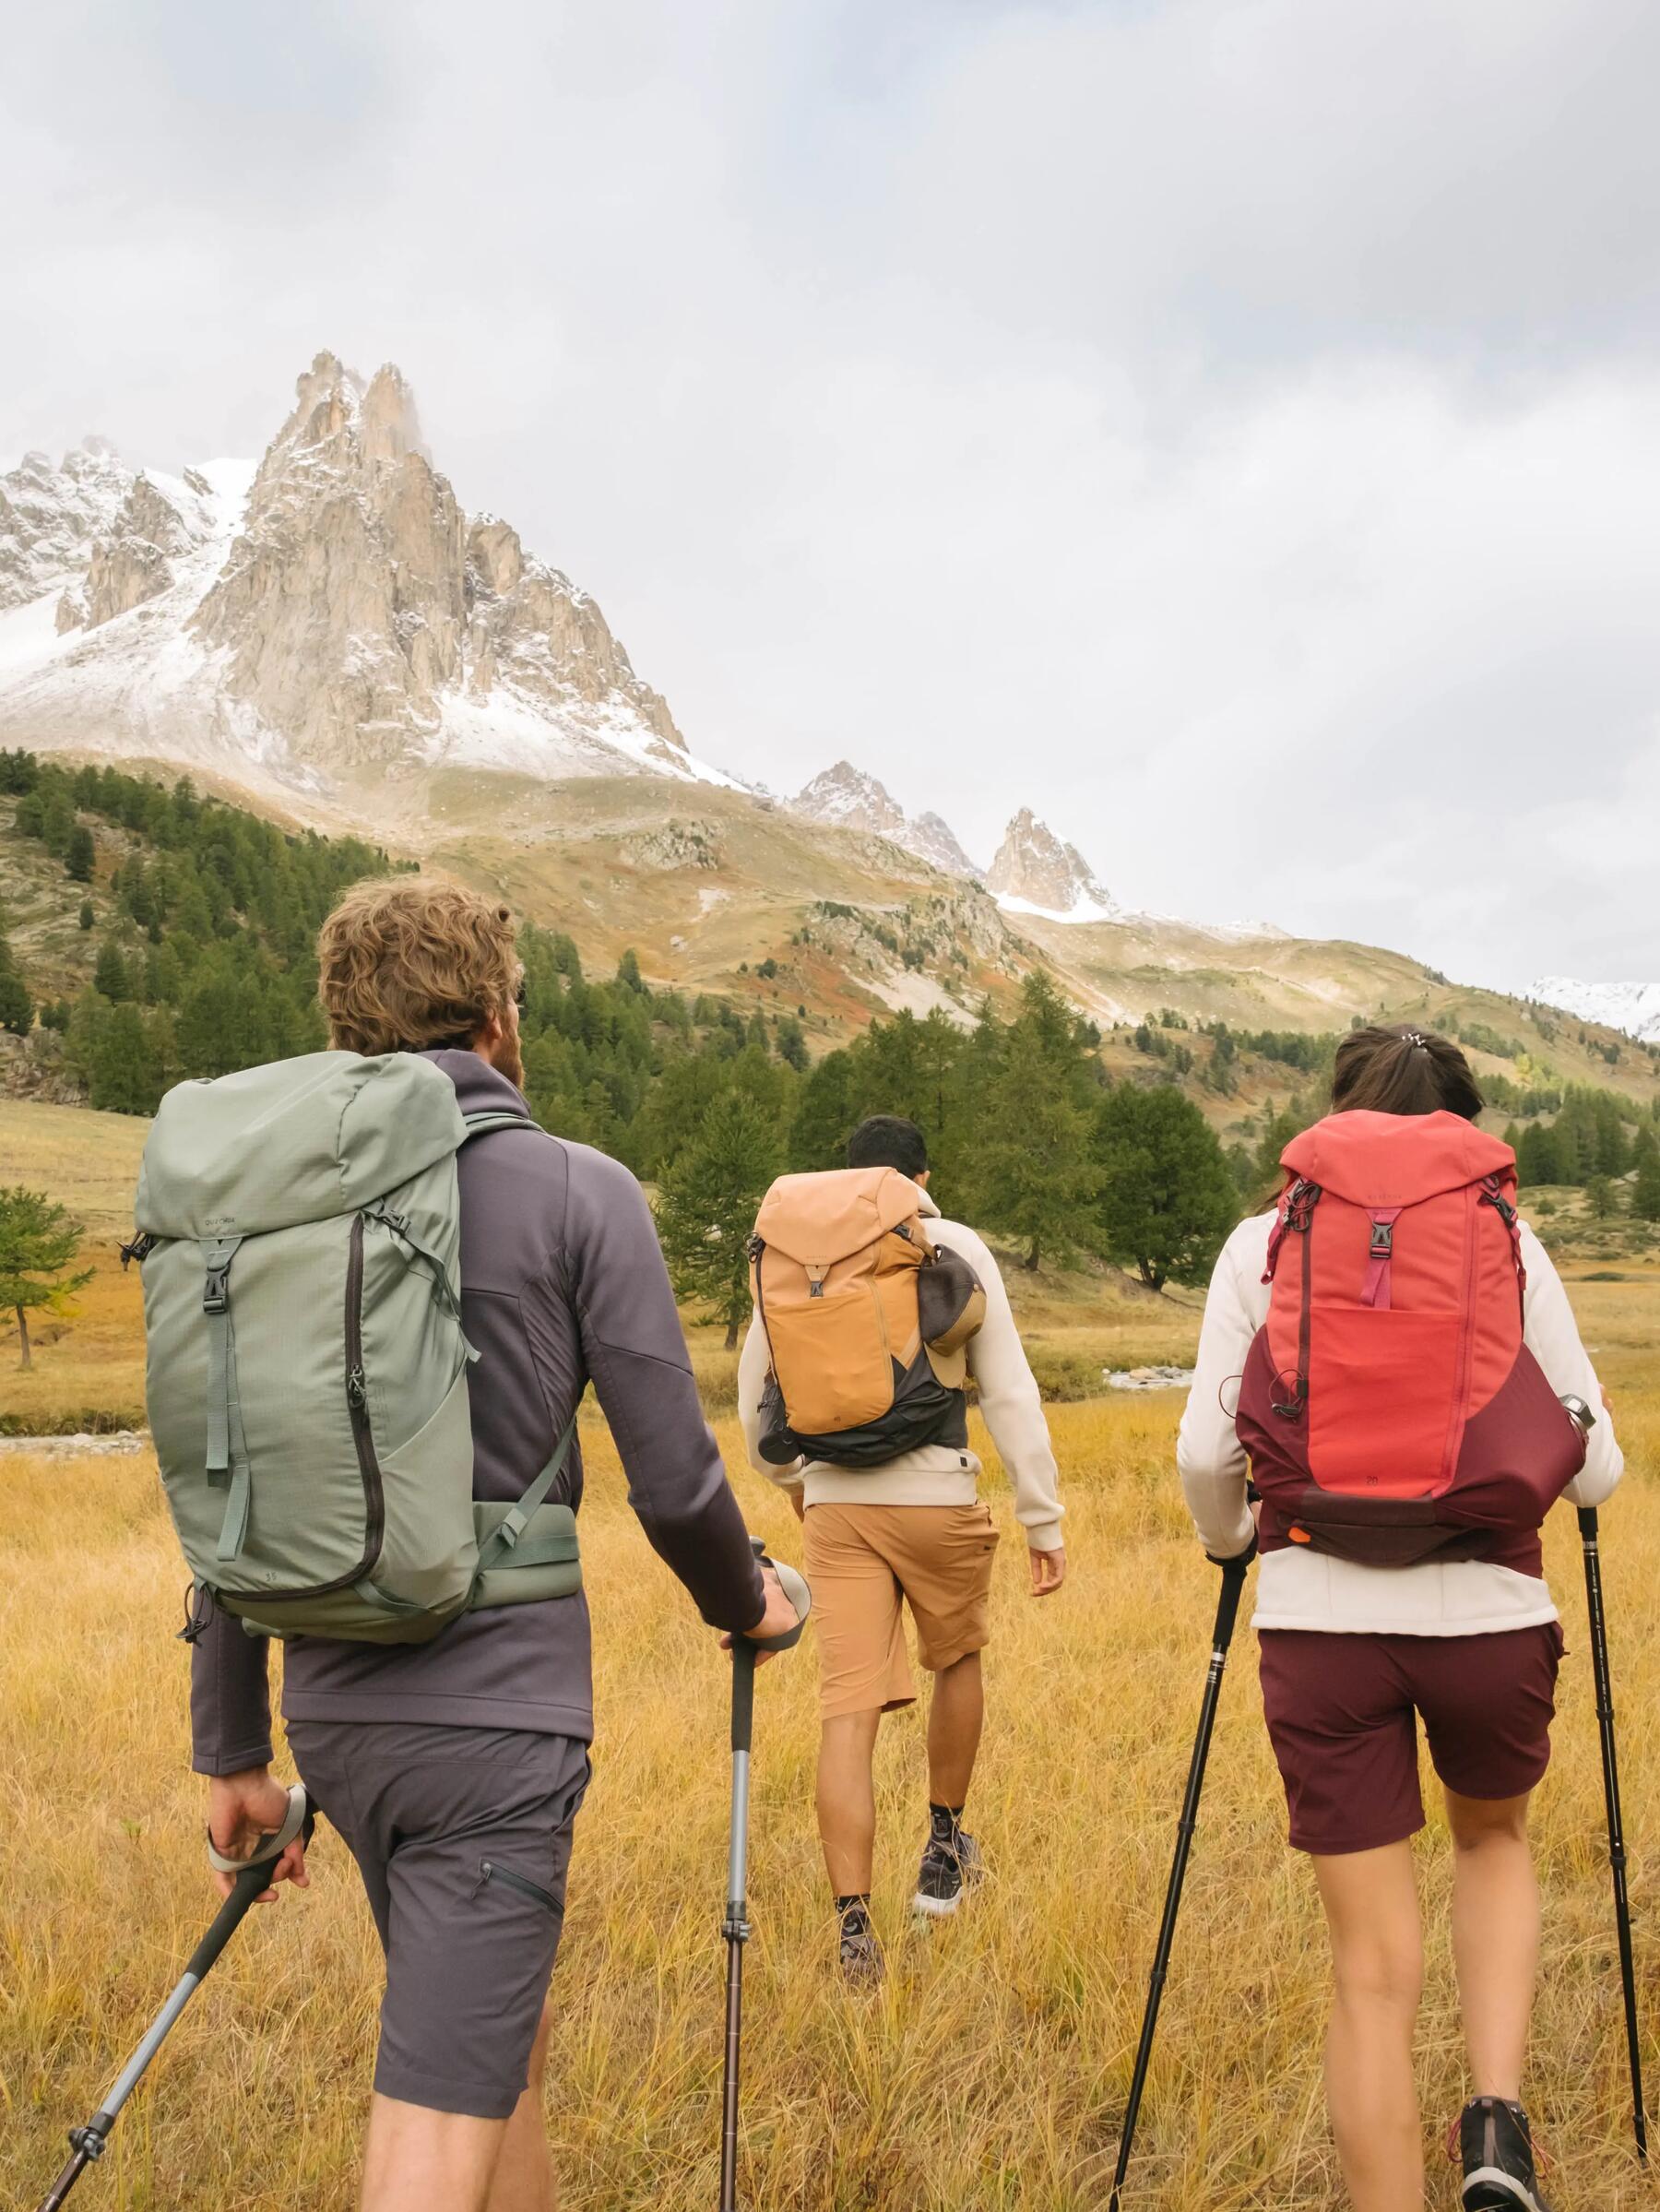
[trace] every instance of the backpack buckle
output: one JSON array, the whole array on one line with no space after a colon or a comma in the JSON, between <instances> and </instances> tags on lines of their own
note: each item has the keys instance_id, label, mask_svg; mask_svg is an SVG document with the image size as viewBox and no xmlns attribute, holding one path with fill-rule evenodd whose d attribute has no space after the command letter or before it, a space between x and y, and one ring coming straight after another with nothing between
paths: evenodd
<instances>
[{"instance_id":1,"label":"backpack buckle","mask_svg":"<svg viewBox=\"0 0 1660 2212\"><path fill-rule=\"evenodd\" d=\"M207 1271L202 1305L204 1313L211 1315L224 1314L229 1308L229 1264L216 1267L211 1267Z\"/></svg>"},{"instance_id":2,"label":"backpack buckle","mask_svg":"<svg viewBox=\"0 0 1660 2212\"><path fill-rule=\"evenodd\" d=\"M1370 1253L1372 1257L1386 1258L1391 1255L1393 1242L1393 1223L1374 1220L1371 1224Z\"/></svg>"}]
</instances>

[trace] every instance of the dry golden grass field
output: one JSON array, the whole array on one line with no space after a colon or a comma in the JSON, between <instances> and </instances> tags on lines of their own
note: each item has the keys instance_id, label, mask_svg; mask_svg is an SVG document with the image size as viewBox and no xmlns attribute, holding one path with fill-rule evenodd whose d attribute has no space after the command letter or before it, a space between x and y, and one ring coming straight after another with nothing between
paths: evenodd
<instances>
[{"instance_id":1,"label":"dry golden grass field","mask_svg":"<svg viewBox=\"0 0 1660 2212\"><path fill-rule=\"evenodd\" d=\"M999 1568L988 1737L972 1813L995 1875L959 1922L924 1939L904 1925L924 1790L919 1717L900 1715L883 1730L878 1913L895 1971L880 1998L849 2001L834 1978L810 1804L814 1719L812 1647L765 1671L759 1689L743 2167L753 2207L1054 2208L1102 2206L1203 1671L1215 1579L1189 1539L1170 1469L1176 1403L1167 1397L1060 1408L1055 1424L1068 1489L1073 1579L1057 1600L1029 1602L1002 1484L991 1493L1009 1536ZM0 1776L4 1776L0 2203L28 2206L58 2164L65 2128L93 2107L211 1909L200 1858L200 1785L187 1777L184 1648L172 1640L182 1577L148 1457L70 1459L0 1455ZM549 2105L570 2212L714 2203L727 1775L724 1662L631 1523L610 1443L593 1427L585 1537L599 1654L597 1780L578 1825ZM1283 1847L1281 1805L1242 1632L1225 1703L1130 2202L1166 2212L1311 2211L1341 2202L1323 2123L1317 2053L1326 1977L1308 1873ZM349 1860L325 1828L310 1892L255 1915L203 1992L77 2201L166 2211L327 2212L351 2204L354 2142L371 2076L376 1990L374 1941ZM1623 2212L1654 2200L1629 2153L1594 1718L1571 1522L1559 1515L1550 1564L1571 1629L1554 1764L1537 1814L1548 1930L1532 2093L1568 2212ZM1652 1727L1660 1682L1651 1593L1660 1572L1660 1509L1652 1482L1660 1407L1637 1376L1654 1295L1598 1286L1596 1325L1623 1408L1634 1479L1605 1516L1646 2021L1660 2027L1660 1953L1652 1904L1660 1772ZM1456 2109L1462 2086L1444 1932L1435 1934L1421 2041L1427 2126ZM794 1521L758 1481L738 1478L753 1526L792 1551ZM1433 1822L1422 1848L1423 1887L1433 1913L1447 1892L1445 1833Z\"/></svg>"},{"instance_id":2,"label":"dry golden grass field","mask_svg":"<svg viewBox=\"0 0 1660 2212\"><path fill-rule=\"evenodd\" d=\"M1006 1487L991 1458L989 1492L1002 1526L985 1751L970 1814L994 1877L956 1924L923 1937L905 1924L925 1792L920 1713L897 1716L883 1729L877 1913L894 1972L880 1997L850 2000L836 1982L810 1801L816 1728L812 1641L761 1676L757 1719L741 2194L754 2212L1098 2212L1104 2205L1205 1659L1216 1579L1192 1544L1172 1469L1178 1397L1164 1393L1057 1406L1073 1578L1055 1600L1030 1603ZM184 1576L148 1458L0 1452L0 2205L32 2206L213 1909L200 1856L201 1785L187 1775L184 1648L174 1640ZM584 1540L599 1652L597 1779L578 1825L548 2105L569 2212L692 2211L715 2203L728 1782L725 1661L630 1519L610 1439L590 1419ZM1322 2212L1342 2203L1323 2116L1317 2051L1327 1993L1323 1946L1307 1867L1289 1854L1254 1681L1254 1638L1237 1639L1128 2204L1154 2212ZM351 1864L325 1825L309 1893L256 1914L221 1962L75 2200L89 2212L345 2212L373 2062L378 1960ZM1530 2098L1557 2165L1559 2212L1636 2212L1655 2192L1631 2159L1583 1589L1571 1514L1549 1530L1549 1568L1569 1630L1553 1767L1537 1802L1547 1938ZM1571 1292L1616 1405L1630 1474L1604 1520L1645 2026L1659 2087L1660 1649L1654 1594L1660 1582L1660 1397L1648 1372L1660 1316L1660 1278L1640 1262L1594 1283L1570 1260ZM28 1179L69 1197L90 1225L100 1273L76 1321L38 1356L30 1418L137 1400L136 1290L109 1269L141 1126L0 1104L0 1157L26 1133ZM1015 1285L1028 1326L1057 1357L1125 1364L1190 1352L1197 1312L1074 1279ZM1433 1816L1419 1859L1433 1934L1420 2045L1427 2137L1458 2107L1463 2090L1445 1927L1447 1838ZM743 1471L735 1476L753 1526L796 1557L800 1531L778 1496ZM728 1366L715 1338L696 1331L697 1364L718 1406ZM15 1340L0 1339L0 1413L18 1408ZM1451 2171L1434 2161L1431 2202L1453 2205ZM720 1417L729 1466L741 1466L733 1423Z\"/></svg>"}]
</instances>

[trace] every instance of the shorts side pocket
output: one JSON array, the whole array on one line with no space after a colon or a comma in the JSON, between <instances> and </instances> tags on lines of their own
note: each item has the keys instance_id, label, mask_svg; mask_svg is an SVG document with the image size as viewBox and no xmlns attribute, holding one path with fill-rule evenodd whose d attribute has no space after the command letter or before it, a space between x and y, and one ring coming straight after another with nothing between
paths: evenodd
<instances>
[{"instance_id":1,"label":"shorts side pocket","mask_svg":"<svg viewBox=\"0 0 1660 2212\"><path fill-rule=\"evenodd\" d=\"M480 1877L474 1892L475 1897L487 1884L495 1883L516 1890L543 1906L557 1918L563 1918L563 1903L551 1892L528 1877L496 1861L486 1859L480 1861Z\"/></svg>"}]
</instances>

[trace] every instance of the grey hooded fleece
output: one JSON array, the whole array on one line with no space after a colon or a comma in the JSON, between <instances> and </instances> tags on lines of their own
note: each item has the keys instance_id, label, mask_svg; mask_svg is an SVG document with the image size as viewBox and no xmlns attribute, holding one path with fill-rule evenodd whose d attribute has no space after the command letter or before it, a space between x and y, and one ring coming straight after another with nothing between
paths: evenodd
<instances>
[{"instance_id":1,"label":"grey hooded fleece","mask_svg":"<svg viewBox=\"0 0 1660 2212\"><path fill-rule=\"evenodd\" d=\"M454 1081L463 1112L508 1111L526 1116L527 1129L484 1133L459 1153L463 1325L480 1357L469 1382L477 1497L514 1500L547 1462L572 1410L590 1380L622 1456L631 1505L652 1544L715 1627L751 1628L765 1610L763 1585L716 1442L703 1416L650 1209L632 1174L598 1151L533 1132L521 1093L476 1053L449 1050L427 1055ZM460 1724L592 1738L590 1626L585 1597L460 1616L429 1645L384 1647L314 1638L290 1639L284 1657L283 1712L287 1718ZM191 1707L195 1771L218 1776L268 1762L272 1755L266 1643L218 1611L192 1649ZM573 1451L553 1496L579 1508L584 1482L579 1448Z\"/></svg>"}]
</instances>

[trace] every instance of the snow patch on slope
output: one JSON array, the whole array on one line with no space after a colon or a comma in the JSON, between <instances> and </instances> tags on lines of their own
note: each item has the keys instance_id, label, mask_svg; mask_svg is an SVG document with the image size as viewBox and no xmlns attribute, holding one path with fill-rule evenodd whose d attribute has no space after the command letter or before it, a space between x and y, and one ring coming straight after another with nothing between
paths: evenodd
<instances>
[{"instance_id":1,"label":"snow patch on slope","mask_svg":"<svg viewBox=\"0 0 1660 2212\"><path fill-rule=\"evenodd\" d=\"M1660 1044L1660 983L1633 981L1595 982L1562 977L1547 977L1534 982L1530 996L1578 1017L1625 1032L1641 1041Z\"/></svg>"}]
</instances>

